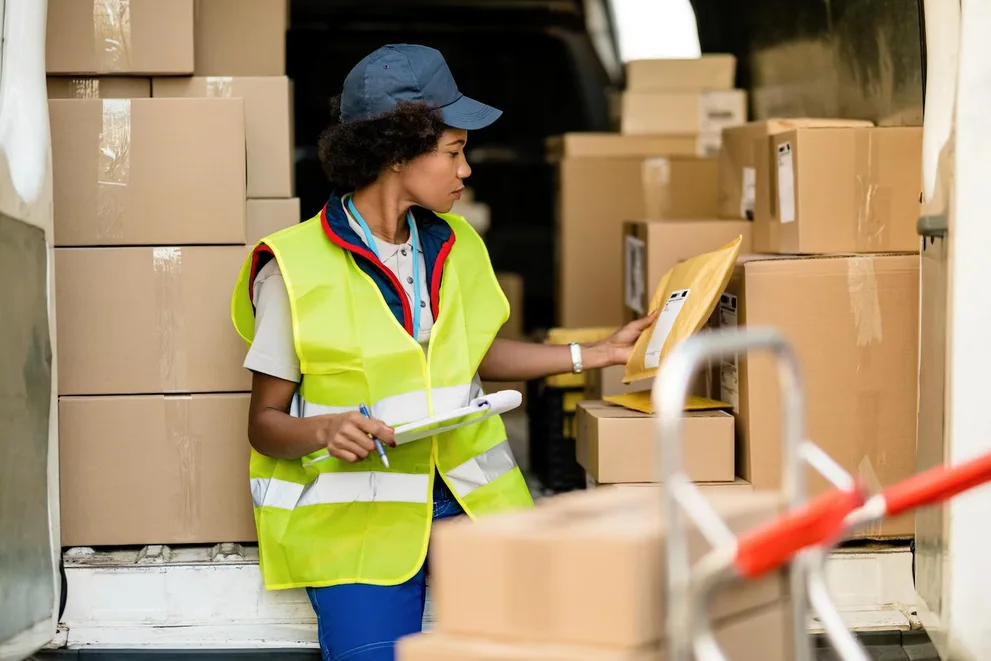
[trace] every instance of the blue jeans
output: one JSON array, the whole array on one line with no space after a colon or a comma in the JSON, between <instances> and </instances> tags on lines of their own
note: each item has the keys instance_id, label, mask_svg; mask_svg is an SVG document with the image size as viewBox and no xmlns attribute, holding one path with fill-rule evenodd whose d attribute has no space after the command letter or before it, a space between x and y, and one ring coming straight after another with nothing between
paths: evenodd
<instances>
[{"instance_id":1,"label":"blue jeans","mask_svg":"<svg viewBox=\"0 0 991 661\"><path fill-rule=\"evenodd\" d=\"M323 661L394 661L395 642L400 638L421 631L426 596L425 587L427 563L425 562L416 575L406 582L395 586L381 586L362 584L350 584L319 588L308 588L307 592L317 617L319 642ZM433 517L435 521L463 514L463 510L440 477L436 474L433 495Z\"/></svg>"}]
</instances>

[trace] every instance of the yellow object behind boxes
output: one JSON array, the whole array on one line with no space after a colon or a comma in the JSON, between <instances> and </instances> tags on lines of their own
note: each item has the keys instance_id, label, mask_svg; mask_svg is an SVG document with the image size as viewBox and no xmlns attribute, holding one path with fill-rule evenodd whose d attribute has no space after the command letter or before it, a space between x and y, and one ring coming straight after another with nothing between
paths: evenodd
<instances>
[{"instance_id":1,"label":"yellow object behind boxes","mask_svg":"<svg viewBox=\"0 0 991 661\"><path fill-rule=\"evenodd\" d=\"M741 235L718 250L692 258L678 264L662 277L651 301L648 312L661 311L656 319L641 335L635 344L624 375L625 383L656 376L658 368L673 347L702 328L711 315L730 279L739 253L742 237Z\"/></svg>"}]
</instances>

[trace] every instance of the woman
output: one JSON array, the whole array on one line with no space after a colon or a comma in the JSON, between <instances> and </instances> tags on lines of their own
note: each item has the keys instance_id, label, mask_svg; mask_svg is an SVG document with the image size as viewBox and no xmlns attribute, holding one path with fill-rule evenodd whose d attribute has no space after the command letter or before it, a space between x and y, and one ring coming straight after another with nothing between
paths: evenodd
<instances>
[{"instance_id":1,"label":"woman","mask_svg":"<svg viewBox=\"0 0 991 661\"><path fill-rule=\"evenodd\" d=\"M461 95L440 52L421 46L391 44L364 58L346 78L342 95L332 103L333 123L320 139L320 155L328 177L337 188L318 217L264 238L244 265L231 303L236 328L251 346L244 365L254 373L250 408L251 478L263 576L268 589L306 587L316 614L324 659L371 661L392 659L395 640L422 628L425 564L431 521L466 513L473 517L533 504L498 417L410 443L395 445L393 427L463 406L481 392L480 381L517 381L623 363L649 318L632 323L603 342L581 346L548 346L495 338L510 312L481 239L463 219L448 214L471 172L464 155L468 132L493 123L502 112ZM370 436L387 444L384 460Z\"/></svg>"}]
</instances>

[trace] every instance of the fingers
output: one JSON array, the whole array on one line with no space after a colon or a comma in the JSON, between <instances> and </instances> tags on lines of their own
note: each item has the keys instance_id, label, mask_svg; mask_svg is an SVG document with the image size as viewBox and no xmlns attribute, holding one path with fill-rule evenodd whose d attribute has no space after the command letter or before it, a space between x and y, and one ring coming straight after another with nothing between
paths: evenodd
<instances>
[{"instance_id":1,"label":"fingers","mask_svg":"<svg viewBox=\"0 0 991 661\"><path fill-rule=\"evenodd\" d=\"M338 448L330 449L330 455L340 460L350 463L355 463L359 461L358 456L349 451Z\"/></svg>"},{"instance_id":2,"label":"fingers","mask_svg":"<svg viewBox=\"0 0 991 661\"><path fill-rule=\"evenodd\" d=\"M393 446L395 445L394 438L394 430L379 420L372 418L367 418L360 416L353 420L356 427L364 433L374 436L383 442Z\"/></svg>"},{"instance_id":3,"label":"fingers","mask_svg":"<svg viewBox=\"0 0 991 661\"><path fill-rule=\"evenodd\" d=\"M660 311L659 309L633 322L634 326L642 330L651 324L658 316Z\"/></svg>"}]
</instances>

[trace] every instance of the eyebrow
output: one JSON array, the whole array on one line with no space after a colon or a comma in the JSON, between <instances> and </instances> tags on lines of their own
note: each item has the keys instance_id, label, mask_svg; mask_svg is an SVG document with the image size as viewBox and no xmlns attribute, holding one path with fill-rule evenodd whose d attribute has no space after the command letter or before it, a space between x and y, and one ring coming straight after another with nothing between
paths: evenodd
<instances>
[{"instance_id":1,"label":"eyebrow","mask_svg":"<svg viewBox=\"0 0 991 661\"><path fill-rule=\"evenodd\" d=\"M465 145L466 144L466 140L462 139L459 139L449 142L447 146L461 145Z\"/></svg>"}]
</instances>

